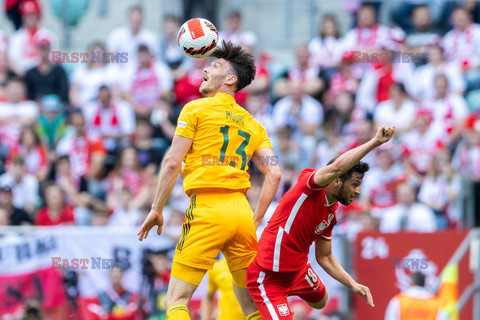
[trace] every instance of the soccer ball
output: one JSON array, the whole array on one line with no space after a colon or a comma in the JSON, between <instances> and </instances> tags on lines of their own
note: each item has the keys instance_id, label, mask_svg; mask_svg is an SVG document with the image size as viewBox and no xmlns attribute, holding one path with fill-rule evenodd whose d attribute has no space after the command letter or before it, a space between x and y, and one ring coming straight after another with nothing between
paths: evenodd
<instances>
[{"instance_id":1,"label":"soccer ball","mask_svg":"<svg viewBox=\"0 0 480 320\"><path fill-rule=\"evenodd\" d=\"M185 54L194 58L201 58L210 55L214 50L218 42L218 33L216 27L208 20L201 18L193 18L184 23L179 30L178 37L178 44Z\"/></svg>"}]
</instances>

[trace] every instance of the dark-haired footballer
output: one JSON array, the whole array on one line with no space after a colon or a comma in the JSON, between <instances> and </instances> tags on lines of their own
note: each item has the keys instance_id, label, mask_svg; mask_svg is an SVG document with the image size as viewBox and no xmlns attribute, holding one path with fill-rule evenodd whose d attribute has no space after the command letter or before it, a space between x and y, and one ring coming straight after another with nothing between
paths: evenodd
<instances>
[{"instance_id":1,"label":"dark-haired footballer","mask_svg":"<svg viewBox=\"0 0 480 320\"><path fill-rule=\"evenodd\" d=\"M395 131L395 127L382 127L377 130L376 136L364 144L346 152L329 162L327 166L319 170L307 169L302 171L295 186L284 195L260 238L257 256L247 270L247 287L260 312L262 319L293 319L287 300L288 296L299 296L313 308L320 309L326 305L328 296L321 280L311 267L308 261L309 248L315 241L317 262L329 275L356 293L364 297L369 305L373 307L373 300L368 287L357 283L345 271L332 254L331 247L332 228L337 223L335 212L339 202L344 205L350 205L354 198L360 194L364 173L369 170L369 164L359 161L369 152L390 140Z\"/></svg>"},{"instance_id":2,"label":"dark-haired footballer","mask_svg":"<svg viewBox=\"0 0 480 320\"><path fill-rule=\"evenodd\" d=\"M232 275L235 294L248 320L260 320L260 315L246 288L246 270L256 255L257 243L255 227L261 222L266 211L276 192L281 176L277 161L258 161L257 166L266 177L255 214L251 209L245 195L250 186L249 176L247 172L249 160L254 156L269 160L275 157L265 128L243 108L237 104L234 98L235 93L251 83L256 71L253 57L239 46L224 42L222 47L217 47L212 56L216 59L204 71L200 92L208 97L192 101L184 106L179 117L171 147L162 163L157 190L151 211L139 231L140 240L145 239L153 226L158 225L158 234L162 232L163 220L162 210L181 169L184 176L184 188L191 201L187 211L181 239L177 245L173 261L170 281L165 301L168 320L190 319L187 306L194 292L207 271L212 268L218 255L222 251Z\"/></svg>"}]
</instances>

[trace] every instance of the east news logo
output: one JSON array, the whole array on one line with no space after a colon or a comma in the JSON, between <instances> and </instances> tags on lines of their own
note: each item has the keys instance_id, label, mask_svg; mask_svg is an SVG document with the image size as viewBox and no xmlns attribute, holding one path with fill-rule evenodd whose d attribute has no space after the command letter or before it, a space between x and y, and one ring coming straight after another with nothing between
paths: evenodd
<instances>
[{"instance_id":1,"label":"east news logo","mask_svg":"<svg viewBox=\"0 0 480 320\"><path fill-rule=\"evenodd\" d=\"M396 257L392 257L392 269L417 270L423 270L428 269L428 259L422 258L423 259L406 258Z\"/></svg>"}]
</instances>

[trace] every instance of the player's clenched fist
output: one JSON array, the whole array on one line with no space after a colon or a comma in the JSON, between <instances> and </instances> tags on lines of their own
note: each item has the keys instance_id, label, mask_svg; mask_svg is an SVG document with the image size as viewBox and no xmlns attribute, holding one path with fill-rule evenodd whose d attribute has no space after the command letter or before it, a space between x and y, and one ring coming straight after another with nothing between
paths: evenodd
<instances>
[{"instance_id":1,"label":"player's clenched fist","mask_svg":"<svg viewBox=\"0 0 480 320\"><path fill-rule=\"evenodd\" d=\"M393 126L388 127L386 126L380 126L382 127L378 128L375 138L375 141L376 139L378 145L384 144L390 140L395 132L395 127Z\"/></svg>"}]
</instances>

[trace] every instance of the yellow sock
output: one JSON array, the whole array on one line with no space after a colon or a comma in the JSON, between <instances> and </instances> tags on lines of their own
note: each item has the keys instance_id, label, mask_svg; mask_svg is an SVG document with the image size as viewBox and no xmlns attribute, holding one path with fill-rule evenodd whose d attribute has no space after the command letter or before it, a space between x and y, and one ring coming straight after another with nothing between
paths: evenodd
<instances>
[{"instance_id":1,"label":"yellow sock","mask_svg":"<svg viewBox=\"0 0 480 320\"><path fill-rule=\"evenodd\" d=\"M190 320L189 313L187 306L180 304L176 304L167 309L167 320Z\"/></svg>"},{"instance_id":2,"label":"yellow sock","mask_svg":"<svg viewBox=\"0 0 480 320\"><path fill-rule=\"evenodd\" d=\"M246 320L261 320L261 317L259 311L257 311L251 314L246 317Z\"/></svg>"}]
</instances>

